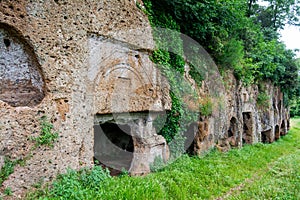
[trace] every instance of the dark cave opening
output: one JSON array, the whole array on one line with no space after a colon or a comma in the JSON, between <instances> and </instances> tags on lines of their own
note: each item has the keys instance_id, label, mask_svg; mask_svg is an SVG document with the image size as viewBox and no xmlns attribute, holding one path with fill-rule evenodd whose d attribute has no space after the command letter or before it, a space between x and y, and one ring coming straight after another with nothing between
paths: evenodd
<instances>
[{"instance_id":1,"label":"dark cave opening","mask_svg":"<svg viewBox=\"0 0 300 200\"><path fill-rule=\"evenodd\" d=\"M94 126L94 153L95 163L100 165L106 168L110 169L112 175L116 175L120 174L122 170L129 170L133 159L133 155L134 149L133 139L131 135L131 127L127 124L119 124L115 123L105 122L105 123Z\"/></svg>"},{"instance_id":2,"label":"dark cave opening","mask_svg":"<svg viewBox=\"0 0 300 200\"><path fill-rule=\"evenodd\" d=\"M124 125L112 123L103 123L105 124L100 124L100 126L107 138L114 144L120 148L124 150L129 152L133 152L134 151L133 142L132 138L130 134L131 129L129 125Z\"/></svg>"},{"instance_id":3,"label":"dark cave opening","mask_svg":"<svg viewBox=\"0 0 300 200\"><path fill-rule=\"evenodd\" d=\"M285 126L285 122L283 119L281 125L280 130L280 134L278 134L282 136L286 134Z\"/></svg>"},{"instance_id":4,"label":"dark cave opening","mask_svg":"<svg viewBox=\"0 0 300 200\"><path fill-rule=\"evenodd\" d=\"M271 141L271 129L264 131L261 132L261 142L264 143L270 143Z\"/></svg>"},{"instance_id":5,"label":"dark cave opening","mask_svg":"<svg viewBox=\"0 0 300 200\"><path fill-rule=\"evenodd\" d=\"M230 125L228 130L227 132L227 136L229 140L229 142L231 146L236 146L234 147L238 146L237 138L238 136L238 123L236 118L234 117L232 117L230 121Z\"/></svg>"},{"instance_id":6,"label":"dark cave opening","mask_svg":"<svg viewBox=\"0 0 300 200\"><path fill-rule=\"evenodd\" d=\"M243 143L250 144L254 143L253 142L253 123L252 116L251 112L244 112L242 113L243 117L243 137L242 139Z\"/></svg>"},{"instance_id":7,"label":"dark cave opening","mask_svg":"<svg viewBox=\"0 0 300 200\"><path fill-rule=\"evenodd\" d=\"M278 140L280 137L280 132L279 127L277 124L275 127L275 140Z\"/></svg>"},{"instance_id":8,"label":"dark cave opening","mask_svg":"<svg viewBox=\"0 0 300 200\"><path fill-rule=\"evenodd\" d=\"M235 137L237 136L238 126L237 121L235 117L232 117L230 121L230 125L228 131L228 138L231 137Z\"/></svg>"},{"instance_id":9,"label":"dark cave opening","mask_svg":"<svg viewBox=\"0 0 300 200\"><path fill-rule=\"evenodd\" d=\"M185 141L185 145L186 153L188 153L190 155L194 155L195 153L195 148L194 150L195 146L195 137L199 130L198 125L197 123L191 123L187 129L188 130L184 133Z\"/></svg>"}]
</instances>

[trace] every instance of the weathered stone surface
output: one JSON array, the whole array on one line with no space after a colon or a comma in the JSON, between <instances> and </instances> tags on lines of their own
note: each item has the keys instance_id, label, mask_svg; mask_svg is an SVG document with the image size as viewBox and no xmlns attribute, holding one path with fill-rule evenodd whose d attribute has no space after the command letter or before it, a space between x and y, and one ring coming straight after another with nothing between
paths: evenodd
<instances>
[{"instance_id":1,"label":"weathered stone surface","mask_svg":"<svg viewBox=\"0 0 300 200\"><path fill-rule=\"evenodd\" d=\"M4 160L4 156L1 156L0 154L0 170L3 166L5 161Z\"/></svg>"},{"instance_id":2,"label":"weathered stone surface","mask_svg":"<svg viewBox=\"0 0 300 200\"><path fill-rule=\"evenodd\" d=\"M149 165L158 156L166 160L169 156L169 150L164 138L157 135L152 123L158 113L172 108L168 84L148 57L154 46L150 25L144 13L136 8L135 2L130 0L110 1L87 0L83 1L62 0L54 1L43 1L8 0L0 2L0 155L0 166L3 165L4 156L14 159L28 158L25 166L16 166L15 170L3 184L1 188L10 187L14 193L14 200L35 183L51 181L59 173L64 173L68 167L75 169L93 166L95 157L102 161L113 162L122 157L130 158L123 162L117 161L118 167L125 167L132 174L144 174L149 172ZM196 102L187 95L183 98L190 110L197 111L199 102L204 104L208 99L212 104L212 113L207 116L199 116L199 121L191 122L187 135L186 147L191 152L197 154L216 146L220 151L226 151L233 147L241 147L246 143L271 142L285 134L289 128L289 110L283 106L283 96L279 89L266 81L265 85L270 107L266 109L257 105L258 86L245 87L228 72L222 81L212 60L208 60L203 66L205 80L200 89L189 75L187 64L184 79L189 83L199 96ZM54 125L54 130L59 133L59 138L52 148L41 146L32 151L34 144L29 138L40 135L40 121L43 116L47 116L49 121ZM97 136L97 128L102 125L107 131L107 141L102 134ZM112 159L111 156L121 151L125 154ZM109 142L116 144L112 147L108 146ZM125 130L116 129L117 125Z\"/></svg>"},{"instance_id":3,"label":"weathered stone surface","mask_svg":"<svg viewBox=\"0 0 300 200\"><path fill-rule=\"evenodd\" d=\"M44 88L45 90L44 82L39 65L34 54L33 50L22 36L18 34L16 30L11 26L4 24L0 23L0 75L0 100L6 102L12 106L33 106L41 102L44 97Z\"/></svg>"},{"instance_id":4,"label":"weathered stone surface","mask_svg":"<svg viewBox=\"0 0 300 200\"><path fill-rule=\"evenodd\" d=\"M90 95L93 95L95 99L95 111L102 114L109 113L135 112L140 111L161 111L165 109L170 109L170 100L167 94L169 89L159 71L150 60L147 53L138 51L130 48L129 44L122 43L97 36L93 36L89 38L89 46L90 50L89 55L89 61L88 78L93 86Z\"/></svg>"},{"instance_id":5,"label":"weathered stone surface","mask_svg":"<svg viewBox=\"0 0 300 200\"><path fill-rule=\"evenodd\" d=\"M169 157L169 151L165 139L161 136L157 135L154 127L153 126L153 121L156 117L157 113L129 113L102 115L96 115L94 128L95 132L95 158L102 164L108 166L114 166L114 169L121 171L124 169L128 171L133 175L140 175L149 173L150 169L149 163L153 163L155 157L160 157L166 161Z\"/></svg>"},{"instance_id":6,"label":"weathered stone surface","mask_svg":"<svg viewBox=\"0 0 300 200\"><path fill-rule=\"evenodd\" d=\"M289 120L288 109L284 108L283 103L283 95L278 88L274 86L269 82L264 83L265 91L270 98L266 104L270 106L262 106L258 105L257 100L259 93L258 86L255 85L247 87L243 86L242 83L238 82L230 72L224 78L226 81L226 93L224 101L228 103L222 109L223 115L206 117L208 130L203 130L203 123L201 119L198 126L200 128L195 133L196 136L192 145L189 149L193 149L195 154L200 154L204 151L215 146L221 151L226 151L233 147L241 147L245 144L250 144L259 142L268 143L274 142L277 139L282 135L287 133ZM205 138L213 138L209 141L204 139ZM216 129L216 121L218 125ZM202 145L202 149L198 147Z\"/></svg>"},{"instance_id":7,"label":"weathered stone surface","mask_svg":"<svg viewBox=\"0 0 300 200\"><path fill-rule=\"evenodd\" d=\"M93 166L94 148L94 119L96 115L114 112L142 112L150 110L159 111L170 108L171 104L168 92L168 83L163 78L150 60L147 52L154 47L150 25L147 18L143 12L137 8L135 2L127 0L117 1L99 1L95 0L79 1L64 0L60 1L18 1L9 0L0 2L0 45L1 49L0 88L0 157L6 156L12 159L25 158L28 154L33 153L24 166L17 166L14 173L4 182L2 188L11 187L15 199L27 188L40 181L50 181L59 173L64 173L69 166L74 169ZM146 147L145 153L144 168L135 162L134 170L138 173L149 173L149 164L153 159L148 154L162 155L162 150L167 148L165 141L161 136L152 135L140 142L133 142L137 145ZM29 138L40 133L40 118L45 115L54 126L55 131L59 132L59 139L52 148L42 146L31 152L34 143ZM12 67L14 62L19 62L21 68ZM11 42L8 48L7 37ZM14 54L5 56L13 50ZM104 59L100 56L109 56ZM16 83L20 78L24 79Z\"/></svg>"}]
</instances>

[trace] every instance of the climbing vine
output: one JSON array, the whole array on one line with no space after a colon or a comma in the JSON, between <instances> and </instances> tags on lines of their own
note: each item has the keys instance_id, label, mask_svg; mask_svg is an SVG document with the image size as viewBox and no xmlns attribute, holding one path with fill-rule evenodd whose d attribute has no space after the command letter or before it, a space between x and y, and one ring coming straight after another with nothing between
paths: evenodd
<instances>
[{"instance_id":1,"label":"climbing vine","mask_svg":"<svg viewBox=\"0 0 300 200\"><path fill-rule=\"evenodd\" d=\"M183 134L186 130L190 122L197 121L197 113L191 111L183 100L184 97L188 96L196 101L196 95L189 84L183 81L184 69L186 63L183 57L183 43L179 33L180 26L173 20L172 16L167 14L158 8L153 9L153 6L150 0L144 1L145 7L144 11L148 16L150 22L153 28L153 33L157 48L152 54L151 59L159 68L164 76L168 79L170 86L170 95L172 102L171 110L168 112L165 120L161 120L164 116L159 116L154 123L155 126L160 128L159 134L163 136L169 144L172 157L178 157L184 150L184 143L185 139ZM200 84L202 80L200 75L196 71L194 66L191 65L190 75ZM156 27L164 28L157 30ZM170 29L176 31L167 31ZM167 33L168 37L164 37Z\"/></svg>"}]
</instances>

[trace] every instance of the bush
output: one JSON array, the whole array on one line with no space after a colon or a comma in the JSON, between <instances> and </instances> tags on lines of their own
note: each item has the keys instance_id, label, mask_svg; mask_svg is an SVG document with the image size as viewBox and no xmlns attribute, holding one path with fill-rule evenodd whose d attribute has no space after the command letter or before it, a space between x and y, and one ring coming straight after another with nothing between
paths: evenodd
<instances>
[{"instance_id":1,"label":"bush","mask_svg":"<svg viewBox=\"0 0 300 200\"><path fill-rule=\"evenodd\" d=\"M297 99L293 101L292 101L290 109L290 113L291 117L293 117L300 116L300 100L299 98Z\"/></svg>"},{"instance_id":2,"label":"bush","mask_svg":"<svg viewBox=\"0 0 300 200\"><path fill-rule=\"evenodd\" d=\"M10 196L12 195L12 191L10 187L6 188L5 187L4 193L5 195Z\"/></svg>"},{"instance_id":3,"label":"bush","mask_svg":"<svg viewBox=\"0 0 300 200\"><path fill-rule=\"evenodd\" d=\"M243 42L239 40L233 38L226 42L224 47L224 51L220 57L220 61L222 66L227 66L227 68L235 69L241 65L242 65L244 57L244 49Z\"/></svg>"}]
</instances>

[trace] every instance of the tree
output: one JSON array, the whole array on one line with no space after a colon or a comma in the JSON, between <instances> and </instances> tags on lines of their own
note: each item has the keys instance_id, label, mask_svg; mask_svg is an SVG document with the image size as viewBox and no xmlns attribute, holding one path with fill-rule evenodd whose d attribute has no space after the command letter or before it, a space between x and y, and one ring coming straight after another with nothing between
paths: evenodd
<instances>
[{"instance_id":1,"label":"tree","mask_svg":"<svg viewBox=\"0 0 300 200\"><path fill-rule=\"evenodd\" d=\"M270 28L274 30L275 31L277 31L284 28L285 24L295 25L300 26L299 20L300 14L300 8L298 0L267 0L264 2L268 2L268 6L258 6L258 8L256 11L252 10L252 12L257 12L257 19L263 28ZM254 0L249 0L250 3Z\"/></svg>"},{"instance_id":2,"label":"tree","mask_svg":"<svg viewBox=\"0 0 300 200\"><path fill-rule=\"evenodd\" d=\"M286 23L291 24L300 25L299 21L300 11L298 0L266 0L268 6L261 6L257 0L156 0L148 0L145 2L150 2L157 14L158 18L156 25L160 25L174 28L191 37L205 48L215 60L220 69L226 70L228 69L233 70L237 78L248 84L254 83L258 83L267 79L273 81L274 84L281 87L288 97L295 96L295 91L298 86L296 81L298 76L293 52L286 49L285 45L279 41L279 30L283 28ZM189 50L185 46L184 45L183 51Z\"/></svg>"},{"instance_id":3,"label":"tree","mask_svg":"<svg viewBox=\"0 0 300 200\"><path fill-rule=\"evenodd\" d=\"M257 0L248 0L248 6L247 13L247 17L250 17L254 14L254 10L257 10L258 5L257 2L256 4ZM255 9L253 8L256 7Z\"/></svg>"}]
</instances>

